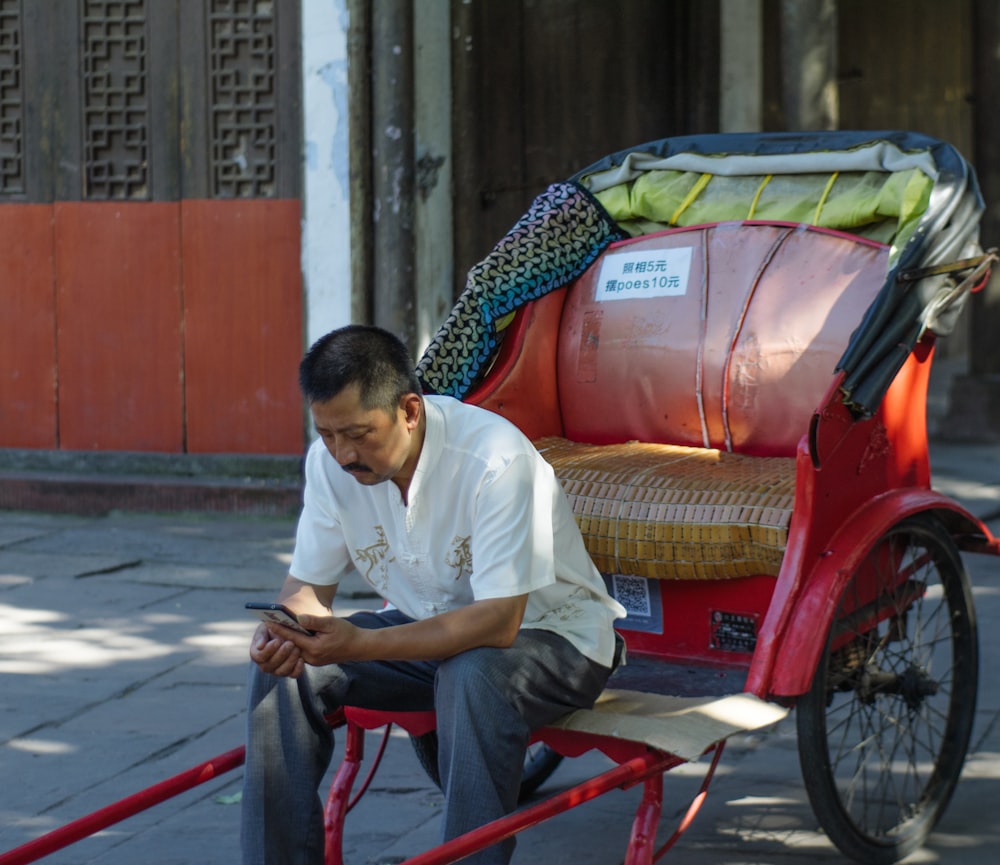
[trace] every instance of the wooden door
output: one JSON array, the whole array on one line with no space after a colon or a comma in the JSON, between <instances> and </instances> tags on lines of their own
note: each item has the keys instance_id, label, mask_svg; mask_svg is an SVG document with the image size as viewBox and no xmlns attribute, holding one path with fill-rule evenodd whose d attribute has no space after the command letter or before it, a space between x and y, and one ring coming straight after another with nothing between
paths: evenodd
<instances>
[{"instance_id":1,"label":"wooden door","mask_svg":"<svg viewBox=\"0 0 1000 865\"><path fill-rule=\"evenodd\" d=\"M717 0L622 0L612 3L601 0L482 0L474 3L452 0L455 182L455 272L459 290L470 267L483 258L549 183L562 180L611 152L665 136L718 131L718 53L719 7Z\"/></svg>"},{"instance_id":2,"label":"wooden door","mask_svg":"<svg viewBox=\"0 0 1000 865\"><path fill-rule=\"evenodd\" d=\"M253 0L83 0L73 3L0 0L0 229L8 239L0 248L0 447L187 452L298 453L304 441L295 371L302 347L301 277L299 263L299 2L264 3Z\"/></svg>"}]
</instances>

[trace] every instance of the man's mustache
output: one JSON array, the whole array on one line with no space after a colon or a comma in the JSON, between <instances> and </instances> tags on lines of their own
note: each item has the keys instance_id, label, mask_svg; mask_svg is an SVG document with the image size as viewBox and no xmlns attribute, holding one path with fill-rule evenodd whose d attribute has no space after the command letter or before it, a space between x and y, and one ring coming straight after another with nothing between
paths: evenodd
<instances>
[{"instance_id":1,"label":"man's mustache","mask_svg":"<svg viewBox=\"0 0 1000 865\"><path fill-rule=\"evenodd\" d=\"M354 472L371 472L370 468L366 465L358 463L349 463L351 464L342 465L341 467L344 471L349 473Z\"/></svg>"}]
</instances>

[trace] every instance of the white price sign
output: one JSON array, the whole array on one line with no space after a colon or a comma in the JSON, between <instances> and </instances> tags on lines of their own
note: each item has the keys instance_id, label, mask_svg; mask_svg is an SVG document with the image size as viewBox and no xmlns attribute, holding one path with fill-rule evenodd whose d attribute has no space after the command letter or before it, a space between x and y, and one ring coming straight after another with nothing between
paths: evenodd
<instances>
[{"instance_id":1,"label":"white price sign","mask_svg":"<svg viewBox=\"0 0 1000 865\"><path fill-rule=\"evenodd\" d=\"M692 247L620 252L610 253L603 258L595 298L598 302L613 300L670 296L679 296L686 293L691 263Z\"/></svg>"}]
</instances>

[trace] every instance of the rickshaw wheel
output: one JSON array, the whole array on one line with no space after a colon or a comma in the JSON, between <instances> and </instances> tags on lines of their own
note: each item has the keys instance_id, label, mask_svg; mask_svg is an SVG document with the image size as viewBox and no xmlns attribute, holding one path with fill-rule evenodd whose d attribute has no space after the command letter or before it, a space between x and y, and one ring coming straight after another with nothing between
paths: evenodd
<instances>
[{"instance_id":1,"label":"rickshaw wheel","mask_svg":"<svg viewBox=\"0 0 1000 865\"><path fill-rule=\"evenodd\" d=\"M955 544L941 523L928 514L903 520L883 534L846 585L810 691L801 698L797 707L798 746L804 781L814 813L831 841L849 858L874 865L896 862L921 846L946 808L959 777L969 743L977 696L978 660L976 622L968 578Z\"/></svg>"},{"instance_id":2,"label":"rickshaw wheel","mask_svg":"<svg viewBox=\"0 0 1000 865\"><path fill-rule=\"evenodd\" d=\"M563 756L543 743L538 742L530 745L526 754L519 794L518 802L523 803L550 777L563 760ZM411 742L421 766L436 786L441 787L437 764L438 748L437 733L433 731L420 736L411 736Z\"/></svg>"}]
</instances>

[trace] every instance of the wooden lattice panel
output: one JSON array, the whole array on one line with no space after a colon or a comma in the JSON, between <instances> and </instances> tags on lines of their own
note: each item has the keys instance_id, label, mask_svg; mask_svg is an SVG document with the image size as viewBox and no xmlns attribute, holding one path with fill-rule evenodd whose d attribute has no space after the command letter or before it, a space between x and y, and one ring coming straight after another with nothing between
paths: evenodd
<instances>
[{"instance_id":1,"label":"wooden lattice panel","mask_svg":"<svg viewBox=\"0 0 1000 865\"><path fill-rule=\"evenodd\" d=\"M93 200L145 200L149 198L150 144L149 118L150 96L147 63L147 17L145 4L139 0L85 0L81 6L83 115L85 198Z\"/></svg>"},{"instance_id":2,"label":"wooden lattice panel","mask_svg":"<svg viewBox=\"0 0 1000 865\"><path fill-rule=\"evenodd\" d=\"M0 195L23 193L25 188L23 159L24 151L23 133L24 113L21 19L19 4L14 0L0 0Z\"/></svg>"}]
</instances>

